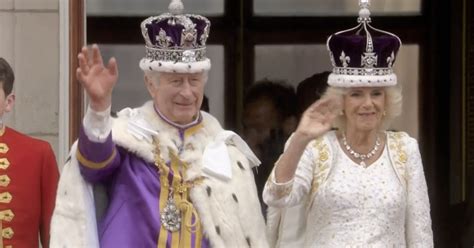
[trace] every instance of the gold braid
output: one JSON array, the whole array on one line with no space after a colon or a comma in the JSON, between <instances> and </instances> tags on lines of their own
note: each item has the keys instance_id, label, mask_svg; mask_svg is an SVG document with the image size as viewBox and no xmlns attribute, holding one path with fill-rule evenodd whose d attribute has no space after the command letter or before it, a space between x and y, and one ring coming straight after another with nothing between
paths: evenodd
<instances>
[{"instance_id":1,"label":"gold braid","mask_svg":"<svg viewBox=\"0 0 474 248\"><path fill-rule=\"evenodd\" d=\"M199 216L193 204L189 200L189 192L191 188L202 183L205 177L198 177L192 180L186 181L182 179L186 177L186 171L189 167L185 162L181 161L177 155L169 148L169 153L171 165L181 169L184 168L183 175L181 177L177 171L173 171L173 185L170 185L168 178L170 171L170 167L166 165L165 161L161 156L161 154L158 137L154 137L154 144L155 148L154 153L155 166L156 166L160 175L161 187L166 187L169 191L182 215L181 222L179 247L190 247L190 238L192 233L202 233ZM163 207L160 207L160 213L163 213ZM193 223L193 217L195 218Z\"/></svg>"}]
</instances>

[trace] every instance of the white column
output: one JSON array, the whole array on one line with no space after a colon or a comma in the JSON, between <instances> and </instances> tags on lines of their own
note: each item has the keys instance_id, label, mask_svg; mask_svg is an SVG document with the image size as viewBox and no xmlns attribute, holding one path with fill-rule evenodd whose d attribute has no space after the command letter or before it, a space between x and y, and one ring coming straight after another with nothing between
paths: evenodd
<instances>
[{"instance_id":1,"label":"white column","mask_svg":"<svg viewBox=\"0 0 474 248\"><path fill-rule=\"evenodd\" d=\"M59 152L59 95L59 54L60 50L59 37L59 0L0 0L0 54L7 59L14 69L15 77L14 91L16 95L14 110L6 118L7 125L23 133L49 142L58 156ZM62 159L58 159L60 164Z\"/></svg>"}]
</instances>

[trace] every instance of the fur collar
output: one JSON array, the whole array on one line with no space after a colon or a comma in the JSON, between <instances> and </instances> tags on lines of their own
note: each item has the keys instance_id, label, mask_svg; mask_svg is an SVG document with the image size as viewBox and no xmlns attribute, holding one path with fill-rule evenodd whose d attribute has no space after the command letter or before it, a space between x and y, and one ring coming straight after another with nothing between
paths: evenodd
<instances>
[{"instance_id":1,"label":"fur collar","mask_svg":"<svg viewBox=\"0 0 474 248\"><path fill-rule=\"evenodd\" d=\"M153 106L153 102L149 101L141 107L132 109L128 108L121 110L113 121L112 128L112 136L115 143L130 152L150 163L154 163L154 146L152 141L153 135L157 135L159 140L159 147L162 158L166 161L170 160L170 152L177 154L182 161L187 163L189 166L185 180L190 180L201 175L202 159L202 155L207 144L215 138L217 134L223 130L219 123L214 117L207 113L201 111L202 119L198 125L184 130L171 125L161 118L156 112Z\"/></svg>"}]
</instances>

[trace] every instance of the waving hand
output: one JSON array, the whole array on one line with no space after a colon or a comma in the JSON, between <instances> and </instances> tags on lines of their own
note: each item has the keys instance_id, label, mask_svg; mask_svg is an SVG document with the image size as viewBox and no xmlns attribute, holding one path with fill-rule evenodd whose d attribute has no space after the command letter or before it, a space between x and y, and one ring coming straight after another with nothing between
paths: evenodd
<instances>
[{"instance_id":1,"label":"waving hand","mask_svg":"<svg viewBox=\"0 0 474 248\"><path fill-rule=\"evenodd\" d=\"M108 62L107 66L105 66L99 49L97 45L92 45L92 56L90 56L87 47L83 47L81 51L78 55L79 67L76 71L76 76L79 81L86 91L87 94L90 99L90 105L93 110L98 111L102 111L106 109L111 105L112 91L118 79L118 67L115 58L111 58Z\"/></svg>"},{"instance_id":2,"label":"waving hand","mask_svg":"<svg viewBox=\"0 0 474 248\"><path fill-rule=\"evenodd\" d=\"M315 102L304 112L297 129L296 132L310 140L314 139L321 136L328 131L329 131L334 120L340 112L342 107L340 99L335 98L327 98L321 99Z\"/></svg>"}]
</instances>

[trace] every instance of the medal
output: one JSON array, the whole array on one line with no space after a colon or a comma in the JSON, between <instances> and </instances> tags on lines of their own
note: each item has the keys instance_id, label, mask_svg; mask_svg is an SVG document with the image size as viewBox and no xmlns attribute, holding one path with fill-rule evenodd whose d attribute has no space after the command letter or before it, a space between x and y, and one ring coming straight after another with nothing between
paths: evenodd
<instances>
[{"instance_id":1,"label":"medal","mask_svg":"<svg viewBox=\"0 0 474 248\"><path fill-rule=\"evenodd\" d=\"M179 230L181 226L181 212L177 206L175 201L171 196L172 193L170 191L170 197L169 197L164 209L162 210L161 217L161 222L164 228L170 232L174 232Z\"/></svg>"}]
</instances>

